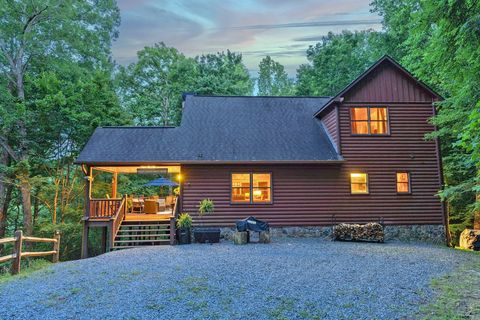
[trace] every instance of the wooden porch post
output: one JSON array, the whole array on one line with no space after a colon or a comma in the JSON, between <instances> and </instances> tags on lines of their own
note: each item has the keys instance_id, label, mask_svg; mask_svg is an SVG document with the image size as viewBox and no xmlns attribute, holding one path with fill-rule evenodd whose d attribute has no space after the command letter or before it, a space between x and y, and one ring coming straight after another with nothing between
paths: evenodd
<instances>
[{"instance_id":1,"label":"wooden porch post","mask_svg":"<svg viewBox=\"0 0 480 320\"><path fill-rule=\"evenodd\" d=\"M92 167L86 166L87 172L85 178L85 208L83 224L82 244L81 251L81 259L88 258L88 242L89 228L89 224L88 220L90 215L90 203L91 197L92 175Z\"/></svg>"},{"instance_id":2,"label":"wooden porch post","mask_svg":"<svg viewBox=\"0 0 480 320\"><path fill-rule=\"evenodd\" d=\"M89 226L88 221L84 221L83 231L82 238L81 258L81 259L88 258L88 244Z\"/></svg>"},{"instance_id":3,"label":"wooden porch post","mask_svg":"<svg viewBox=\"0 0 480 320\"><path fill-rule=\"evenodd\" d=\"M112 177L112 198L117 198L117 190L118 178L118 174L119 173L115 172Z\"/></svg>"},{"instance_id":4,"label":"wooden porch post","mask_svg":"<svg viewBox=\"0 0 480 320\"><path fill-rule=\"evenodd\" d=\"M101 243L101 247L102 253L106 253L107 249L107 227L102 227Z\"/></svg>"},{"instance_id":5,"label":"wooden porch post","mask_svg":"<svg viewBox=\"0 0 480 320\"><path fill-rule=\"evenodd\" d=\"M92 170L90 166L86 169L88 170L88 174L84 177L85 181L85 212L84 216L88 219L90 214L90 202L91 198L92 180L93 180L92 175Z\"/></svg>"}]
</instances>

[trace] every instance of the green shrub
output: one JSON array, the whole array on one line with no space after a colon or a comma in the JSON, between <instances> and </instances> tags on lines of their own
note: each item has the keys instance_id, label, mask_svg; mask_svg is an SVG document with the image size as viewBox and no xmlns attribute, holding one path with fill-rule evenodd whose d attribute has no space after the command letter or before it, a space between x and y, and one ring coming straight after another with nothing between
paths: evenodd
<instances>
[{"instance_id":1,"label":"green shrub","mask_svg":"<svg viewBox=\"0 0 480 320\"><path fill-rule=\"evenodd\" d=\"M199 212L200 216L205 216L203 215L208 214L214 212L214 204L213 200L209 199L202 199L204 200L200 201L198 212Z\"/></svg>"},{"instance_id":2,"label":"green shrub","mask_svg":"<svg viewBox=\"0 0 480 320\"><path fill-rule=\"evenodd\" d=\"M192 220L191 216L187 213L181 213L178 218L177 221L177 228L181 228L188 229L192 227Z\"/></svg>"}]
</instances>

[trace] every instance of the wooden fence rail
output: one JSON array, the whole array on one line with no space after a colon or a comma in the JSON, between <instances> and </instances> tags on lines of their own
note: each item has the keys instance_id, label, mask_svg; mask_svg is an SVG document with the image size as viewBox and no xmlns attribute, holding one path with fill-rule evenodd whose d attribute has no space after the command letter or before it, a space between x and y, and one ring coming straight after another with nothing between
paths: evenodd
<instances>
[{"instance_id":1,"label":"wooden fence rail","mask_svg":"<svg viewBox=\"0 0 480 320\"><path fill-rule=\"evenodd\" d=\"M0 257L0 263L12 260L12 264L11 271L12 274L17 274L20 272L21 258L26 257L30 257L47 256L52 255L52 262L55 263L59 261L60 243L60 235L59 231L55 232L54 238L40 238L27 236L23 236L21 229L15 232L14 237L0 239L0 244L10 243L14 243L13 253L5 256ZM22 246L23 242L46 242L53 243L53 251L31 252L22 252Z\"/></svg>"}]
</instances>

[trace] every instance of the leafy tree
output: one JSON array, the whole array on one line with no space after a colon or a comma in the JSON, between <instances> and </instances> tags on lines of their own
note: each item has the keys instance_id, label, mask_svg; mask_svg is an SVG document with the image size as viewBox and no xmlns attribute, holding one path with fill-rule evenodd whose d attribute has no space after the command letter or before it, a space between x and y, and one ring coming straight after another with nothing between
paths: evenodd
<instances>
[{"instance_id":1,"label":"leafy tree","mask_svg":"<svg viewBox=\"0 0 480 320\"><path fill-rule=\"evenodd\" d=\"M301 65L297 72L297 95L333 96L337 93L375 61L383 55L383 41L379 41L382 36L374 32L356 32L344 31L340 34L336 34L330 33L326 36L318 43L307 50L307 58L310 63ZM370 44L375 43L375 47Z\"/></svg>"},{"instance_id":2,"label":"leafy tree","mask_svg":"<svg viewBox=\"0 0 480 320\"><path fill-rule=\"evenodd\" d=\"M263 59L262 59L259 65L259 72L258 85L259 95L268 96L284 96L293 95L294 91L293 81L287 77L289 76L285 71L284 66L277 62L273 60L270 56L267 56Z\"/></svg>"},{"instance_id":3,"label":"leafy tree","mask_svg":"<svg viewBox=\"0 0 480 320\"><path fill-rule=\"evenodd\" d=\"M480 23L480 2L471 0L436 1L404 0L400 1L386 0L377 0L373 2L374 10L383 16L386 31L397 41L398 50L403 52L402 63L418 77L431 85L445 97L444 101L438 104L438 114L432 121L441 128L429 137L439 137L442 143L442 149L446 187L439 194L448 201L453 227L459 229L471 225L475 204L475 192L479 191L479 170L478 145L479 140L478 121L480 94L478 87L480 78L480 33L478 27Z\"/></svg>"},{"instance_id":4,"label":"leafy tree","mask_svg":"<svg viewBox=\"0 0 480 320\"><path fill-rule=\"evenodd\" d=\"M7 104L1 120L0 141L2 152L8 153L8 160L15 163L15 175L21 194L23 213L23 227L26 234L32 234L31 175L31 160L35 158L34 149L36 137L44 133L36 131L34 135L29 134L30 129L29 124L37 121L32 116L29 106L32 92L27 90L31 87L29 83L48 67L54 70L61 70L67 65L73 63L86 68L100 68L108 65L111 41L116 36L119 23L119 12L114 0L101 1L49 0L15 1L2 0L0 4L0 73L7 78L6 90L9 94L12 102ZM7 194L0 194L0 198L5 199ZM0 191L4 192L9 188L1 187Z\"/></svg>"},{"instance_id":5,"label":"leafy tree","mask_svg":"<svg viewBox=\"0 0 480 320\"><path fill-rule=\"evenodd\" d=\"M194 88L197 72L197 67L194 60L186 57L176 49L167 47L162 42L151 47L147 47L138 52L138 61L125 68L121 67L117 80L121 99L124 106L129 113L133 115L136 125L176 125L180 122L181 110L181 93L190 91Z\"/></svg>"},{"instance_id":6,"label":"leafy tree","mask_svg":"<svg viewBox=\"0 0 480 320\"><path fill-rule=\"evenodd\" d=\"M227 53L208 54L196 57L199 72L195 87L195 92L200 94L223 95L251 95L253 91L253 83L249 75L248 70L243 63L241 54L234 53L227 50Z\"/></svg>"},{"instance_id":7,"label":"leafy tree","mask_svg":"<svg viewBox=\"0 0 480 320\"><path fill-rule=\"evenodd\" d=\"M7 98L1 109L0 134L0 144L2 148L2 163L7 166L7 178L15 178L5 185L8 179L0 179L0 198L3 203L2 214L6 220L7 212L12 194L16 197L21 196L21 202L24 233L32 234L34 218L38 212L37 188L39 169L35 164L41 160L36 152L41 149L43 137L48 136L49 131L41 131L36 109L37 105L33 100L35 83L47 69L60 73L66 73L72 65L91 70L105 68L109 65L109 58L111 41L116 35L119 22L119 11L114 1L62 1L47 0L37 1L9 1L5 0L0 2L0 75L8 80L2 84L1 96ZM54 108L45 121L50 121L51 115L58 111ZM20 193L12 192L12 186L18 187ZM34 214L32 218L32 192L33 190ZM5 224L1 224L0 229L5 233ZM61 156L70 156L67 152Z\"/></svg>"}]
</instances>

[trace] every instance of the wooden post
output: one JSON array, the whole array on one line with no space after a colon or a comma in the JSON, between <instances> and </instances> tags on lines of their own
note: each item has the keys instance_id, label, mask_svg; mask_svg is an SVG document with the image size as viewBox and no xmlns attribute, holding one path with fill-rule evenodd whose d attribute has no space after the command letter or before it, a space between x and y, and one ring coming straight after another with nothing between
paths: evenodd
<instances>
[{"instance_id":1,"label":"wooden post","mask_svg":"<svg viewBox=\"0 0 480 320\"><path fill-rule=\"evenodd\" d=\"M57 241L58 242L55 242L53 246L53 250L57 252L52 256L52 261L53 263L57 263L59 261L60 247L60 232L58 231L56 231L54 237Z\"/></svg>"},{"instance_id":2,"label":"wooden post","mask_svg":"<svg viewBox=\"0 0 480 320\"><path fill-rule=\"evenodd\" d=\"M83 231L82 238L81 258L81 259L88 258L88 240L89 228L88 221L84 221Z\"/></svg>"},{"instance_id":3,"label":"wooden post","mask_svg":"<svg viewBox=\"0 0 480 320\"><path fill-rule=\"evenodd\" d=\"M102 253L106 253L107 247L107 227L102 227L101 244L101 249Z\"/></svg>"},{"instance_id":4,"label":"wooden post","mask_svg":"<svg viewBox=\"0 0 480 320\"><path fill-rule=\"evenodd\" d=\"M90 215L90 203L91 197L92 177L92 173L91 175L92 170L89 166L88 170L88 174L89 175L85 176L85 215L84 213L85 218L88 218Z\"/></svg>"},{"instance_id":5,"label":"wooden post","mask_svg":"<svg viewBox=\"0 0 480 320\"><path fill-rule=\"evenodd\" d=\"M112 219L108 226L108 233L109 237L108 250L112 250L112 249L114 246L115 237L114 232L113 220Z\"/></svg>"},{"instance_id":6,"label":"wooden post","mask_svg":"<svg viewBox=\"0 0 480 320\"><path fill-rule=\"evenodd\" d=\"M118 174L119 173L115 172L112 177L112 198L117 198L117 188L118 178Z\"/></svg>"},{"instance_id":7,"label":"wooden post","mask_svg":"<svg viewBox=\"0 0 480 320\"><path fill-rule=\"evenodd\" d=\"M170 245L174 245L175 243L175 218L170 218L170 224L169 228L170 234Z\"/></svg>"},{"instance_id":8,"label":"wooden post","mask_svg":"<svg viewBox=\"0 0 480 320\"><path fill-rule=\"evenodd\" d=\"M17 274L20 272L21 266L22 243L23 239L23 235L22 230L18 230L16 231L15 232L15 236L16 240L14 246L14 252L15 256L13 260L12 261L12 271L11 269L12 274Z\"/></svg>"}]
</instances>

